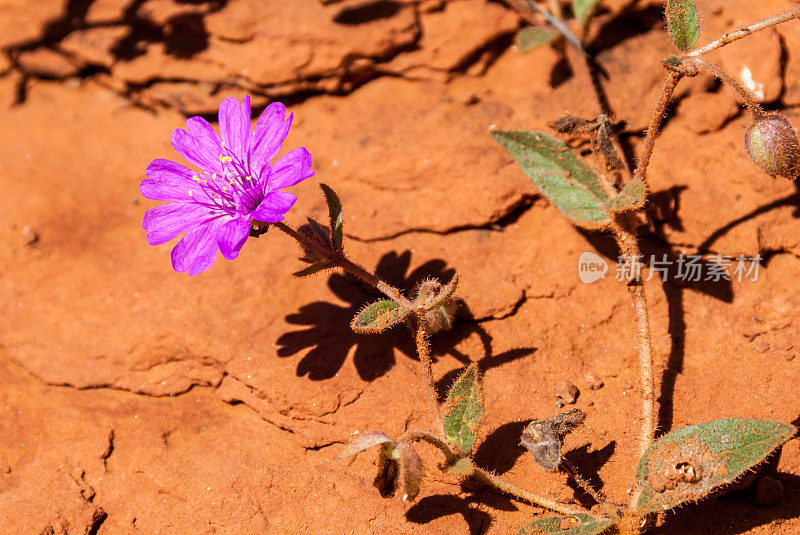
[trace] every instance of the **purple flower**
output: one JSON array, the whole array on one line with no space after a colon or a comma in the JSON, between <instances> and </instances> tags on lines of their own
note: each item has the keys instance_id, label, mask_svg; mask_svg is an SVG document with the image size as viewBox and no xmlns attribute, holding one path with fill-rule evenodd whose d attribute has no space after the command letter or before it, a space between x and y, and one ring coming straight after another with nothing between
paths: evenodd
<instances>
[{"instance_id":1,"label":"purple flower","mask_svg":"<svg viewBox=\"0 0 800 535\"><path fill-rule=\"evenodd\" d=\"M282 190L312 176L312 157L303 147L288 152L274 163L270 163L279 150L288 133L293 116L285 117L285 107L277 101L266 108L251 131L250 99L246 95L241 104L234 98L227 98L219 105L219 136L201 116L187 119L187 130L177 129L172 134L172 144L176 151L200 171L194 171L181 164L165 159L156 159L150 163L145 173L148 178L140 183L140 192L148 199L171 201L146 211L142 223L149 245L163 244L186 232L170 253L175 271L196 275L210 268L220 251L227 261L236 258L249 235L252 220L270 223L281 222L298 197Z\"/></svg>"}]
</instances>

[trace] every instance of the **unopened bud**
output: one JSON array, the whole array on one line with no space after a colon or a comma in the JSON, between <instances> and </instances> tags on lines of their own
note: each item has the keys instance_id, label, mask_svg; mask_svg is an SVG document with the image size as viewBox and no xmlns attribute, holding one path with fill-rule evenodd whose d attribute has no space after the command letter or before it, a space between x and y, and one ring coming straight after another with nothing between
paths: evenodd
<instances>
[{"instance_id":1,"label":"unopened bud","mask_svg":"<svg viewBox=\"0 0 800 535\"><path fill-rule=\"evenodd\" d=\"M800 144L797 133L792 125L785 117L773 114L761 118L748 128L745 135L745 148L749 157L760 169L773 176L780 176L791 179L795 179L800 169Z\"/></svg>"}]
</instances>

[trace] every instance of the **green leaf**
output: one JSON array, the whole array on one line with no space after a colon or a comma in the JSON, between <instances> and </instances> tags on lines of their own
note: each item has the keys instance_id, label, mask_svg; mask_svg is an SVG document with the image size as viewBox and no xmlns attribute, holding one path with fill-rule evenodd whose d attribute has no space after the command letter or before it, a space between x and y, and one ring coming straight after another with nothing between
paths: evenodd
<instances>
[{"instance_id":1,"label":"green leaf","mask_svg":"<svg viewBox=\"0 0 800 535\"><path fill-rule=\"evenodd\" d=\"M394 444L391 438L385 433L377 431L372 431L361 433L351 440L339 454L338 458L350 457L378 445L384 445L384 452L391 454Z\"/></svg>"},{"instance_id":2,"label":"green leaf","mask_svg":"<svg viewBox=\"0 0 800 535\"><path fill-rule=\"evenodd\" d=\"M556 39L560 34L557 30L549 28L526 27L522 29L516 34L515 43L518 48L521 52L527 52L535 48L549 43Z\"/></svg>"},{"instance_id":3,"label":"green leaf","mask_svg":"<svg viewBox=\"0 0 800 535\"><path fill-rule=\"evenodd\" d=\"M605 207L609 200L602 187L599 178L587 164L577 158L567 145L549 135L536 131L491 131L493 138L514 156L523 171L530 177L540 190L559 210L562 214L575 223L590 228L598 228L606 226L610 221L610 216Z\"/></svg>"},{"instance_id":4,"label":"green leaf","mask_svg":"<svg viewBox=\"0 0 800 535\"><path fill-rule=\"evenodd\" d=\"M463 457L451 463L440 464L439 468L443 471L451 475L464 479L475 473L475 467L469 458Z\"/></svg>"},{"instance_id":5,"label":"green leaf","mask_svg":"<svg viewBox=\"0 0 800 535\"><path fill-rule=\"evenodd\" d=\"M428 302L424 305L425 310L429 311L443 305L447 300L451 298L457 289L460 279L460 274L456 273L448 284L443 286L435 296Z\"/></svg>"},{"instance_id":6,"label":"green leaf","mask_svg":"<svg viewBox=\"0 0 800 535\"><path fill-rule=\"evenodd\" d=\"M600 0L572 0L573 12L581 25L585 25L591 16Z\"/></svg>"},{"instance_id":7,"label":"green leaf","mask_svg":"<svg viewBox=\"0 0 800 535\"><path fill-rule=\"evenodd\" d=\"M318 262L307 267L294 273L293 272L293 276L300 278L312 275L325 270L331 268L333 264L327 260L322 262Z\"/></svg>"},{"instance_id":8,"label":"green leaf","mask_svg":"<svg viewBox=\"0 0 800 535\"><path fill-rule=\"evenodd\" d=\"M334 191L324 183L319 183L324 193L328 207L330 219L331 237L332 244L335 250L341 250L343 243L343 221L342 206L340 200Z\"/></svg>"},{"instance_id":9,"label":"green leaf","mask_svg":"<svg viewBox=\"0 0 800 535\"><path fill-rule=\"evenodd\" d=\"M637 470L637 484L640 490L640 496L636 506L637 511L642 514L668 510L688 501L697 501L706 497L714 491L737 480L795 435L796 428L784 423L767 420L735 418L715 421L681 428L662 437L651 445L642 457Z\"/></svg>"},{"instance_id":10,"label":"green leaf","mask_svg":"<svg viewBox=\"0 0 800 535\"><path fill-rule=\"evenodd\" d=\"M471 450L477 435L477 431L483 416L483 394L482 379L476 363L472 363L453 384L443 408L444 431L449 441L463 453L467 453Z\"/></svg>"},{"instance_id":11,"label":"green leaf","mask_svg":"<svg viewBox=\"0 0 800 535\"><path fill-rule=\"evenodd\" d=\"M614 522L610 519L604 518L598 518L588 514L581 513L563 517L550 517L539 519L522 527L516 535L552 534L565 535L597 535L602 533L609 529Z\"/></svg>"},{"instance_id":12,"label":"green leaf","mask_svg":"<svg viewBox=\"0 0 800 535\"><path fill-rule=\"evenodd\" d=\"M608 203L607 207L609 211L617 213L632 210L638 209L644 206L646 198L647 190L646 186L643 181L637 179L632 181L625 185L621 192L613 199Z\"/></svg>"},{"instance_id":13,"label":"green leaf","mask_svg":"<svg viewBox=\"0 0 800 535\"><path fill-rule=\"evenodd\" d=\"M370 334L382 332L396 325L401 322L411 313L411 309L402 307L393 301L389 300L383 300L369 305L356 315L351 323L351 327L356 333L363 334Z\"/></svg>"},{"instance_id":14,"label":"green leaf","mask_svg":"<svg viewBox=\"0 0 800 535\"><path fill-rule=\"evenodd\" d=\"M687 51L695 44L699 36L700 29L698 12L694 0L667 0L665 12L666 16L669 35L677 48L682 51Z\"/></svg>"}]
</instances>

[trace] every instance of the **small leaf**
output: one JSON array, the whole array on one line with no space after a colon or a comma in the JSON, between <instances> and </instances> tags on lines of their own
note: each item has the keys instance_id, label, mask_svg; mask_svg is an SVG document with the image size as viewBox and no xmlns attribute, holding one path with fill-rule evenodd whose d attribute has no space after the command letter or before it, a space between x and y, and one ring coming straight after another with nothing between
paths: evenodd
<instances>
[{"instance_id":1,"label":"small leaf","mask_svg":"<svg viewBox=\"0 0 800 535\"><path fill-rule=\"evenodd\" d=\"M331 234L331 241L335 250L341 250L343 243L343 221L342 206L340 200L334 191L324 183L319 183L325 195L329 211Z\"/></svg>"},{"instance_id":2,"label":"small leaf","mask_svg":"<svg viewBox=\"0 0 800 535\"><path fill-rule=\"evenodd\" d=\"M526 27L522 29L516 34L515 43L518 48L521 52L527 52L535 48L550 43L561 34L557 30L549 28Z\"/></svg>"},{"instance_id":3,"label":"small leaf","mask_svg":"<svg viewBox=\"0 0 800 535\"><path fill-rule=\"evenodd\" d=\"M600 0L572 0L573 12L580 23L585 26Z\"/></svg>"},{"instance_id":4,"label":"small leaf","mask_svg":"<svg viewBox=\"0 0 800 535\"><path fill-rule=\"evenodd\" d=\"M553 534L564 535L597 535L603 533L613 525L614 521L606 518L600 518L587 514L580 513L564 517L552 517L542 518L524 526L520 529L517 535Z\"/></svg>"},{"instance_id":5,"label":"small leaf","mask_svg":"<svg viewBox=\"0 0 800 535\"><path fill-rule=\"evenodd\" d=\"M398 462L399 466L398 480L402 487L403 494L402 501L413 501L418 494L420 489L420 484L423 474L423 465L421 459L412 445L400 443L397 447L399 454Z\"/></svg>"},{"instance_id":6,"label":"small leaf","mask_svg":"<svg viewBox=\"0 0 800 535\"><path fill-rule=\"evenodd\" d=\"M457 289L460 279L460 274L456 273L448 284L442 287L439 291L430 301L425 304L424 308L429 311L443 305L447 300L451 298Z\"/></svg>"},{"instance_id":7,"label":"small leaf","mask_svg":"<svg viewBox=\"0 0 800 535\"><path fill-rule=\"evenodd\" d=\"M637 179L632 181L625 185L619 195L610 201L607 206L608 210L615 213L638 209L644 206L647 192L647 188L643 181Z\"/></svg>"},{"instance_id":8,"label":"small leaf","mask_svg":"<svg viewBox=\"0 0 800 535\"><path fill-rule=\"evenodd\" d=\"M360 433L346 445L344 449L339 453L338 458L349 457L355 455L375 446L384 444L393 446L393 441L387 434L377 431L369 431L371 432Z\"/></svg>"},{"instance_id":9,"label":"small leaf","mask_svg":"<svg viewBox=\"0 0 800 535\"><path fill-rule=\"evenodd\" d=\"M293 273L293 276L300 278L312 275L325 270L331 268L333 264L328 261L324 261L313 264L303 269Z\"/></svg>"},{"instance_id":10,"label":"small leaf","mask_svg":"<svg viewBox=\"0 0 800 535\"><path fill-rule=\"evenodd\" d=\"M448 464L447 463L439 465L439 468L446 473L462 478L466 478L470 476L475 472L475 468L470 459L466 457L464 457Z\"/></svg>"},{"instance_id":11,"label":"small leaf","mask_svg":"<svg viewBox=\"0 0 800 535\"><path fill-rule=\"evenodd\" d=\"M401 322L411 313L411 309L402 307L393 301L389 300L384 300L369 305L356 315L351 323L352 330L359 334L372 334L382 332L396 325Z\"/></svg>"},{"instance_id":12,"label":"small leaf","mask_svg":"<svg viewBox=\"0 0 800 535\"><path fill-rule=\"evenodd\" d=\"M698 12L694 0L667 0L665 12L666 16L669 35L677 48L682 51L687 51L695 44L699 36L700 29Z\"/></svg>"},{"instance_id":13,"label":"small leaf","mask_svg":"<svg viewBox=\"0 0 800 535\"><path fill-rule=\"evenodd\" d=\"M636 508L642 514L669 510L684 502L703 499L719 488L735 481L762 461L779 447L795 435L797 430L791 425L768 420L735 418L715 421L681 428L662 437L651 445L642 457L637 470L637 483L641 493Z\"/></svg>"},{"instance_id":14,"label":"small leaf","mask_svg":"<svg viewBox=\"0 0 800 535\"><path fill-rule=\"evenodd\" d=\"M559 210L562 214L575 223L590 228L598 228L606 226L610 220L610 216L605 207L609 200L602 187L599 178L587 164L577 158L567 145L549 135L536 131L491 131L494 139L514 156L522 169L533 181L539 189Z\"/></svg>"},{"instance_id":15,"label":"small leaf","mask_svg":"<svg viewBox=\"0 0 800 535\"><path fill-rule=\"evenodd\" d=\"M467 453L472 449L483 414L483 394L482 379L476 363L472 363L453 384L443 408L444 429L448 440L462 452Z\"/></svg>"}]
</instances>

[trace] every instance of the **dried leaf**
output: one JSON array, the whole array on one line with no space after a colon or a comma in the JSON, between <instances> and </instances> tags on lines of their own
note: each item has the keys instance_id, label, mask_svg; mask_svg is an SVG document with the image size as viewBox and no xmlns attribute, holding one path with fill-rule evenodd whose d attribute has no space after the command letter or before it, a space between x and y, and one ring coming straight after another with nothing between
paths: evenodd
<instances>
[{"instance_id":1,"label":"dried leaf","mask_svg":"<svg viewBox=\"0 0 800 535\"><path fill-rule=\"evenodd\" d=\"M549 28L525 27L517 32L515 39L515 44L521 52L527 52L535 48L549 43L556 39L560 34L556 29Z\"/></svg>"},{"instance_id":2,"label":"dried leaf","mask_svg":"<svg viewBox=\"0 0 800 535\"><path fill-rule=\"evenodd\" d=\"M602 533L609 529L613 524L613 520L605 518L600 518L587 514L577 514L564 517L554 517L542 518L524 526L520 529L517 535L555 534L562 535L597 535Z\"/></svg>"},{"instance_id":3,"label":"dried leaf","mask_svg":"<svg viewBox=\"0 0 800 535\"><path fill-rule=\"evenodd\" d=\"M343 245L343 219L342 206L340 200L334 191L330 187L323 183L320 184L325 196L329 211L331 235L331 242L335 250L341 250Z\"/></svg>"},{"instance_id":4,"label":"dried leaf","mask_svg":"<svg viewBox=\"0 0 800 535\"><path fill-rule=\"evenodd\" d=\"M369 431L371 432L360 433L353 438L338 455L338 458L350 457L366 450L374 446L386 444L393 445L392 439L385 433L377 431Z\"/></svg>"}]
</instances>

